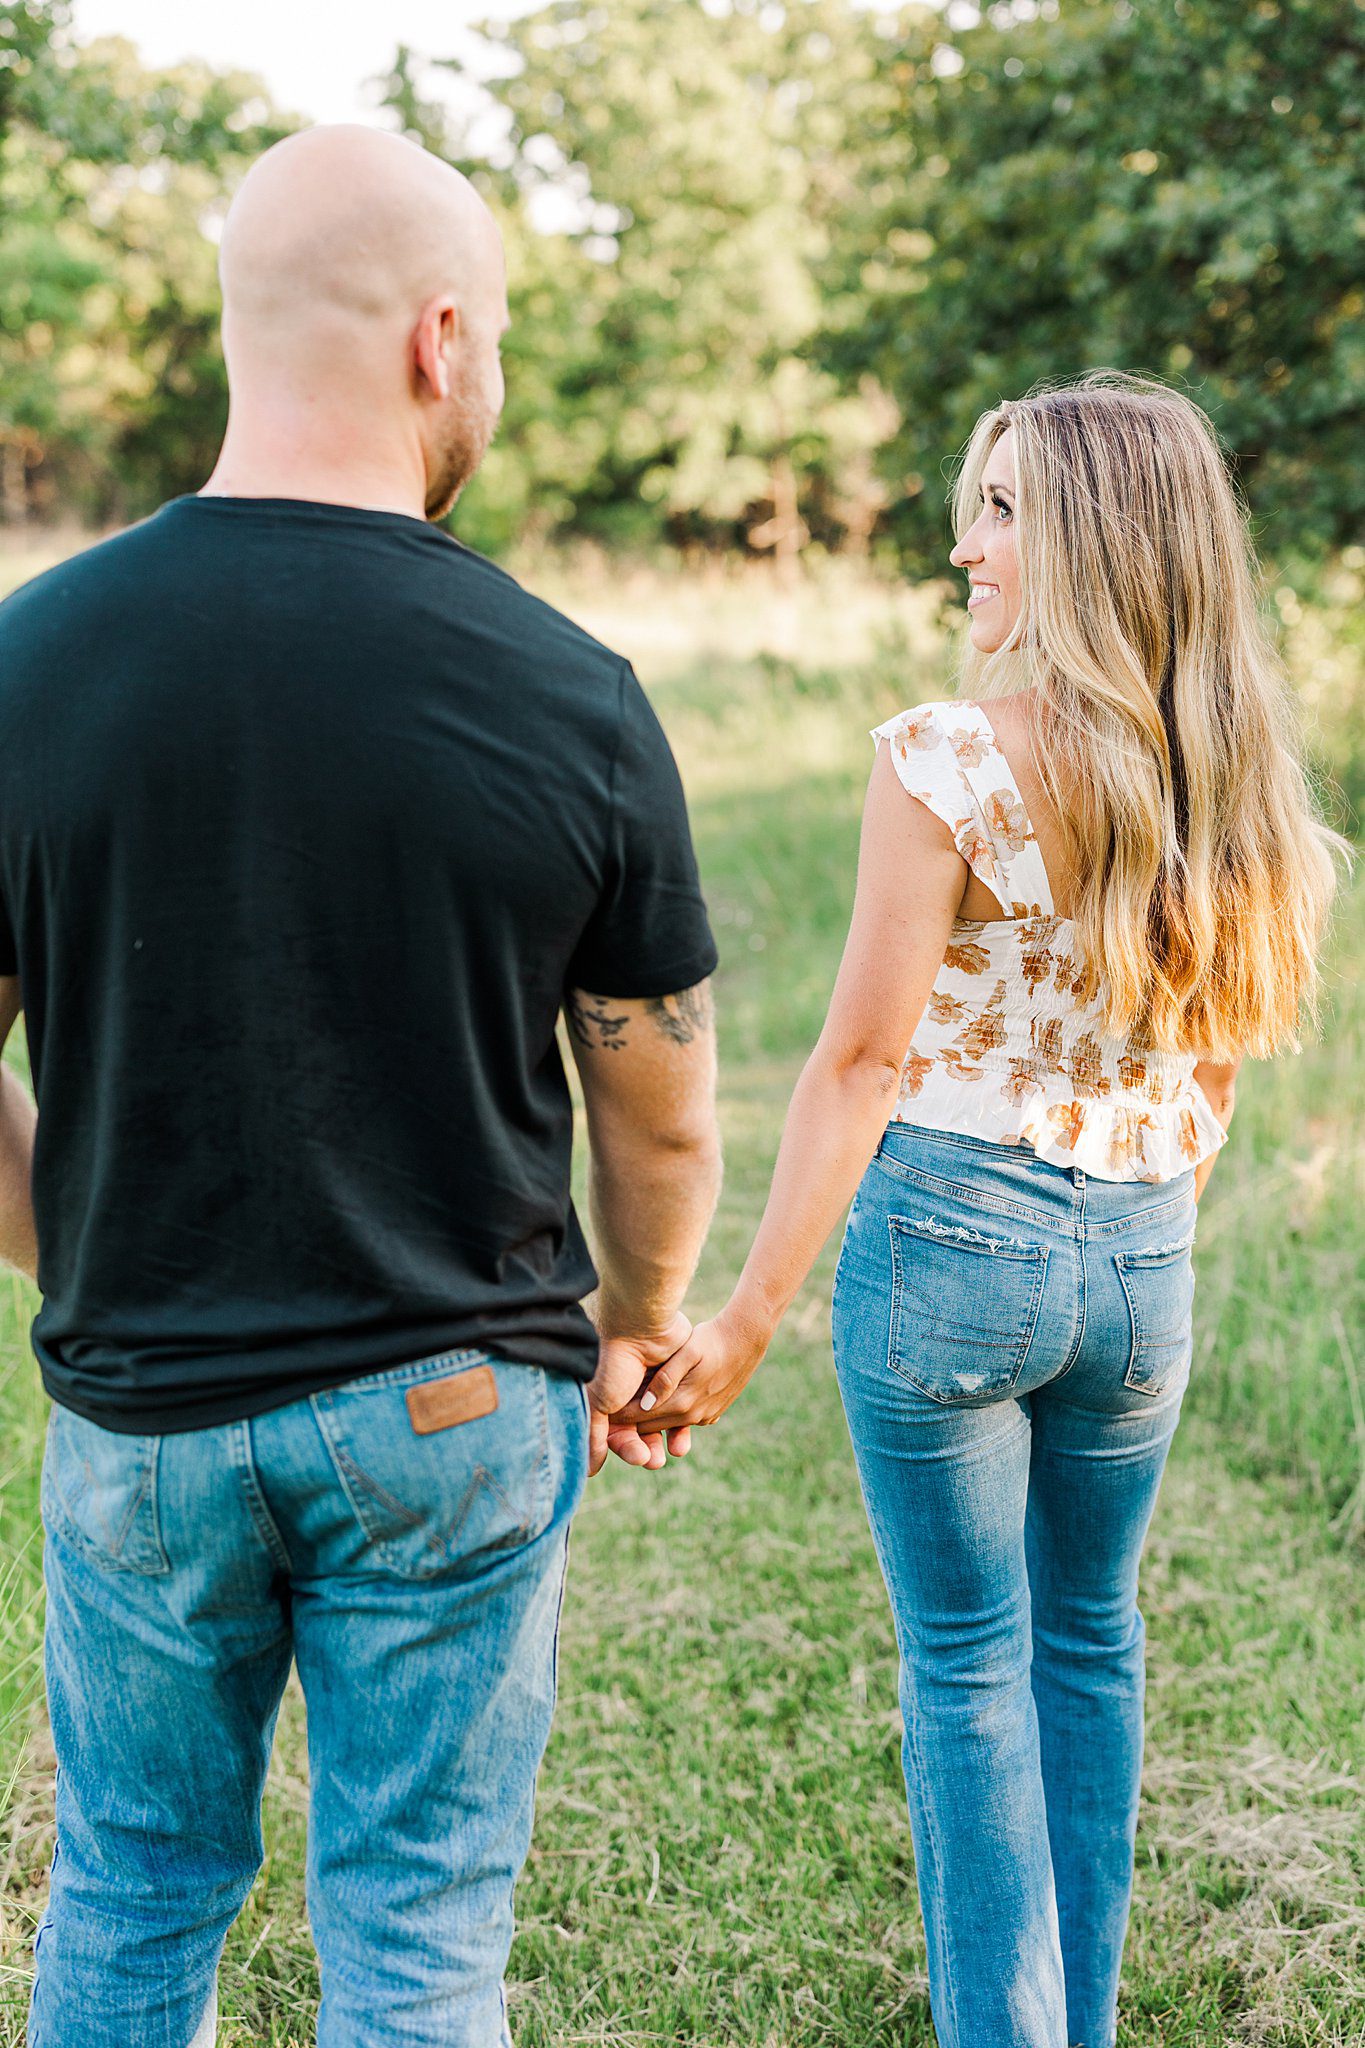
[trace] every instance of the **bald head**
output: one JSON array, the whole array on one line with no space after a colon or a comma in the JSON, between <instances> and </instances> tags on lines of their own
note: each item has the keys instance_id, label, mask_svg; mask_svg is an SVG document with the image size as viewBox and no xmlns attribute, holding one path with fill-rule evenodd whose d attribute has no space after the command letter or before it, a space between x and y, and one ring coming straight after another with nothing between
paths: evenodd
<instances>
[{"instance_id":1,"label":"bald head","mask_svg":"<svg viewBox=\"0 0 1365 2048\"><path fill-rule=\"evenodd\" d=\"M497 342L506 324L505 271L499 230L485 204L464 175L408 140L367 127L343 125L310 128L275 145L251 167L229 211L220 248L224 338L237 442L270 435L365 435L373 468L375 446L417 439L428 467L428 512L446 510L484 452L503 401Z\"/></svg>"},{"instance_id":2,"label":"bald head","mask_svg":"<svg viewBox=\"0 0 1365 2048\"><path fill-rule=\"evenodd\" d=\"M453 291L463 306L502 284L501 241L488 209L463 174L408 140L381 131L350 125L308 129L277 144L252 165L230 209L219 252L225 315L248 344L254 330L306 329L320 318L387 323L413 320L429 297Z\"/></svg>"}]
</instances>

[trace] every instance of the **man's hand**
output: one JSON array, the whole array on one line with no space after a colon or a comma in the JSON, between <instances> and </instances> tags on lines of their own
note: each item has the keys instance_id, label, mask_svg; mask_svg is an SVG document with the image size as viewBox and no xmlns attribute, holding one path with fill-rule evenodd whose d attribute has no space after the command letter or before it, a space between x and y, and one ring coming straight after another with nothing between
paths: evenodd
<instances>
[{"instance_id":1,"label":"man's hand","mask_svg":"<svg viewBox=\"0 0 1365 2048\"><path fill-rule=\"evenodd\" d=\"M0 1065L0 1267L10 1263L33 1280L37 1270L37 1242L31 1190L32 1168L37 1113L31 1098L12 1069ZM20 984L16 977L0 977L0 1055L22 1008Z\"/></svg>"},{"instance_id":2,"label":"man's hand","mask_svg":"<svg viewBox=\"0 0 1365 2048\"><path fill-rule=\"evenodd\" d=\"M617 998L570 988L565 1007L587 1112L593 1249L600 1283L590 1310L602 1343L593 1396L590 1472L599 1471L610 1448L627 1463L659 1469L667 1462L661 1434L611 1426L610 1415L639 1391L646 1376L690 1334L691 1322L677 1311L694 1270L720 1185L720 1151L715 1112L715 1035L709 986L703 983L667 996ZM687 1452L687 1436L679 1432L667 1445L676 1457Z\"/></svg>"},{"instance_id":3,"label":"man's hand","mask_svg":"<svg viewBox=\"0 0 1365 2048\"><path fill-rule=\"evenodd\" d=\"M588 1388L590 1417L589 1476L595 1476L604 1465L609 1449L626 1464L658 1470L666 1463L664 1435L656 1428L642 1429L637 1422L621 1423L616 1414L641 1391L649 1372L674 1355L693 1333L690 1320L678 1311L659 1336L643 1339L617 1336L600 1338L598 1370ZM668 1433L668 1450L675 1458L688 1454L690 1433L684 1425Z\"/></svg>"},{"instance_id":4,"label":"man's hand","mask_svg":"<svg viewBox=\"0 0 1365 2048\"><path fill-rule=\"evenodd\" d=\"M729 1307L712 1321L697 1326L671 1357L657 1368L640 1397L625 1404L615 1416L615 1427L643 1432L665 1431L675 1435L694 1426L710 1425L733 1403L761 1363L773 1332L744 1321Z\"/></svg>"}]
</instances>

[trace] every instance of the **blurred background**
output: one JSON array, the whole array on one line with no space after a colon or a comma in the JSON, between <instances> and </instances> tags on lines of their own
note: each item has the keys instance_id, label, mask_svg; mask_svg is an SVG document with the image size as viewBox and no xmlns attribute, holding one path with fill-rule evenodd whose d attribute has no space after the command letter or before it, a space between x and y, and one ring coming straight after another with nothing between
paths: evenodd
<instances>
[{"instance_id":1,"label":"blurred background","mask_svg":"<svg viewBox=\"0 0 1365 2048\"><path fill-rule=\"evenodd\" d=\"M1233 454L1325 763L1354 822L1362 800L1365 345L1365 25L1359 0L1008 0L902 7L843 0L566 0L538 7L403 0L377 10L246 0L231 10L153 0L24 0L0 8L0 546L49 526L120 524L207 476L227 409L216 327L215 238L235 182L254 154L306 118L360 119L400 128L468 171L501 218L512 264L507 411L497 444L454 519L463 539L502 558L569 543L671 563L768 563L786 583L831 558L919 582L944 572L946 470L980 410L1041 380L1107 364L1173 379L1209 410Z\"/></svg>"},{"instance_id":2,"label":"blurred background","mask_svg":"<svg viewBox=\"0 0 1365 2048\"><path fill-rule=\"evenodd\" d=\"M1365 0L964 0L910 7L837 0L390 0L372 8L304 0L27 0L0 6L0 592L209 475L225 416L214 245L235 181L268 143L309 119L362 119L403 130L466 170L496 210L509 250L508 410L452 527L634 659L680 755L716 932L728 1183L693 1308L722 1302L756 1223L790 1085L820 1026L850 907L870 724L951 688L960 591L946 579L948 472L979 411L1040 381L1107 365L1169 378L1208 408L1235 462L1325 813L1359 837L1365 806ZM899 1773L894 1649L828 1363L830 1249L736 1416L654 1486L615 1471L592 1489L576 1537L561 1700L511 1971L518 2042L759 2048L927 2048L932 2039ZM1232 1135L1200 1208L1196 1370L1145 1568L1151 1732L1120 2048L1365 2042L1365 1283L1358 1222L1365 1202L1365 885L1345 889L1328 949L1323 1027L1301 1054L1244 1072ZM31 1289L0 1281L0 2048L18 2048L51 1839L51 1758L41 1709L38 1478L46 1406L26 1347ZM288 1694L266 1804L267 1863L224 1961L222 2048L310 2040L318 1992L301 1891L307 1779L300 1700Z\"/></svg>"}]
</instances>

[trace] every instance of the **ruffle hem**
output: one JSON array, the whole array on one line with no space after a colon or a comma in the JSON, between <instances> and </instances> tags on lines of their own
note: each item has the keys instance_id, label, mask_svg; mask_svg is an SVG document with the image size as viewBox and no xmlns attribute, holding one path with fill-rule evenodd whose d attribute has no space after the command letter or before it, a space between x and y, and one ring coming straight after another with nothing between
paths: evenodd
<instances>
[{"instance_id":1,"label":"ruffle hem","mask_svg":"<svg viewBox=\"0 0 1365 2048\"><path fill-rule=\"evenodd\" d=\"M892 1121L962 1133L1009 1146L1026 1145L1044 1160L1062 1167L1077 1166L1099 1179L1155 1183L1174 1179L1220 1150L1227 1136L1197 1082L1169 1101L1158 1104L1136 1097L1112 1102L1102 1097L1077 1097L1070 1089L1034 1082L1023 1100L1013 1101L1002 1092L984 1090L982 1079L960 1080L941 1072L926 1076L918 1094L899 1099Z\"/></svg>"}]
</instances>

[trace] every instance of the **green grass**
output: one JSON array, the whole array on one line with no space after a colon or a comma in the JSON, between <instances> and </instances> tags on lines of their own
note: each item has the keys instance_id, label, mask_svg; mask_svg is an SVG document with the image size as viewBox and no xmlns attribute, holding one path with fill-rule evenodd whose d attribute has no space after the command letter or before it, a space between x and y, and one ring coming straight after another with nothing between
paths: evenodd
<instances>
[{"instance_id":1,"label":"green grass","mask_svg":"<svg viewBox=\"0 0 1365 2048\"><path fill-rule=\"evenodd\" d=\"M699 2048L913 2048L933 2041L899 1763L894 1651L831 1370L827 1316L831 1246L745 1400L684 1464L654 1478L614 1468L592 1487L575 1531L558 1714L512 1960L514 2028L521 2048L689 2043ZM1234 1130L1201 1208L1197 1370L1145 1564L1150 1743L1121 2037L1123 2048L1285 2043L1359 2048L1365 2037L1365 1414L1359 1226L1365 1134L1361 997L1350 988L1365 947L1365 887L1357 886L1340 913L1328 1033L1296 1058L1245 1072ZM758 1216L789 1086L820 1022L847 916L870 723L943 687L942 650L926 601L843 586L772 598L753 582L671 591L623 582L568 606L636 656L681 754L720 942L727 1185L694 1297L703 1312L723 1300ZM8 1942L0 1953L0 2048L19 2043L30 1937L50 1846L50 1760L32 1689L39 1559L32 1538L42 1408L21 1340L23 1302L0 1291L6 1488L0 1523L0 1649L18 1675L0 1696L0 1787L14 1779L0 1852ZM267 1794L267 1864L230 1942L222 1974L223 2048L285 2048L311 2040L317 1983L301 1898L305 1787L301 1701L290 1690Z\"/></svg>"}]
</instances>

